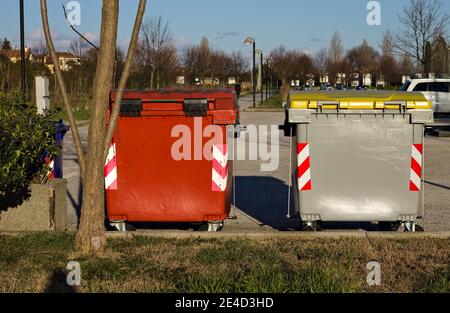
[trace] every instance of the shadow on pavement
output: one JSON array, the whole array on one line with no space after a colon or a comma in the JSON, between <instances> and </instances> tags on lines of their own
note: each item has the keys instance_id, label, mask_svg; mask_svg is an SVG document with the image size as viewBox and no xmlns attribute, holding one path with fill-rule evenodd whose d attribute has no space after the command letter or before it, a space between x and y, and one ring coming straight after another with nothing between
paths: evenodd
<instances>
[{"instance_id":1,"label":"shadow on pavement","mask_svg":"<svg viewBox=\"0 0 450 313\"><path fill-rule=\"evenodd\" d=\"M266 225L278 230L286 231L291 230L299 230L300 224L299 219L287 219L288 210L287 206L288 196L288 186L281 180L271 177L247 176L236 176L236 206L244 213ZM293 210L291 208L291 214L294 214Z\"/></svg>"},{"instance_id":2,"label":"shadow on pavement","mask_svg":"<svg viewBox=\"0 0 450 313\"><path fill-rule=\"evenodd\" d=\"M79 179L78 182L79 185L78 192L76 195L72 194L68 189L67 191L67 195L72 205L72 206L75 210L78 222L80 219L81 213L82 199L83 191L83 187L81 181L81 179Z\"/></svg>"},{"instance_id":3,"label":"shadow on pavement","mask_svg":"<svg viewBox=\"0 0 450 313\"><path fill-rule=\"evenodd\" d=\"M238 176L236 179L236 204L239 209L248 215L266 225L281 231L300 230L300 219L296 218L288 219L287 217L288 187L284 181L271 177L247 176ZM379 230L376 224L365 222L325 222L321 224L323 230L354 230L377 231ZM291 206L290 215L296 215L291 193Z\"/></svg>"}]
</instances>

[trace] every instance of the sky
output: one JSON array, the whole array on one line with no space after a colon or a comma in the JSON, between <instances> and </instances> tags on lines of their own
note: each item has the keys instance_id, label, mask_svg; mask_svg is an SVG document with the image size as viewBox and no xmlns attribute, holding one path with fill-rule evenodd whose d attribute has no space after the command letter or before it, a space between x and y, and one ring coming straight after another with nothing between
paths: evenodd
<instances>
[{"instance_id":1,"label":"sky","mask_svg":"<svg viewBox=\"0 0 450 313\"><path fill-rule=\"evenodd\" d=\"M379 0L381 11L381 25L369 26L367 22L367 15L371 12L366 8L370 0L148 0L146 15L152 17L162 16L169 23L169 27L178 49L198 43L203 36L207 37L212 47L228 51L240 50L250 55L251 49L242 43L247 36L255 37L257 47L267 52L280 45L313 53L323 47L327 46L334 32L339 31L346 49L352 48L366 39L377 50L383 34L388 29L395 33L400 27L398 15L410 0ZM57 49L66 50L69 44L76 36L68 26L63 14L62 5L71 2L67 0L47 0L48 4L50 24ZM7 37L18 49L19 45L19 0L0 0L1 5L0 16L0 38ZM76 28L94 42L98 39L101 14L101 0L79 0L81 7L81 25ZM26 42L32 47L43 41L39 0L25 0L26 28ZM127 48L139 0L121 0L118 40L120 46ZM442 0L445 11L450 12L450 1Z\"/></svg>"}]
</instances>

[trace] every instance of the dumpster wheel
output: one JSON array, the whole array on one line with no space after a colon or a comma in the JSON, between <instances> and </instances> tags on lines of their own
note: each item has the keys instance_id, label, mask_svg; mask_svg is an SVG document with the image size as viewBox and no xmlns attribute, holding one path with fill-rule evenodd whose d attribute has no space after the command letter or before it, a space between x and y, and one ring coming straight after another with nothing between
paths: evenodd
<instances>
[{"instance_id":1,"label":"dumpster wheel","mask_svg":"<svg viewBox=\"0 0 450 313\"><path fill-rule=\"evenodd\" d=\"M206 222L200 225L196 230L199 231L215 232L219 232L223 230L224 222L222 221L209 221L211 222Z\"/></svg>"},{"instance_id":2,"label":"dumpster wheel","mask_svg":"<svg viewBox=\"0 0 450 313\"><path fill-rule=\"evenodd\" d=\"M403 224L404 228L403 231L406 232L423 232L425 231L423 227L413 222L406 222L404 223Z\"/></svg>"},{"instance_id":3,"label":"dumpster wheel","mask_svg":"<svg viewBox=\"0 0 450 313\"><path fill-rule=\"evenodd\" d=\"M136 229L131 225L125 221L110 221L109 224L110 227L116 231L123 232L131 231L135 231Z\"/></svg>"},{"instance_id":4,"label":"dumpster wheel","mask_svg":"<svg viewBox=\"0 0 450 313\"><path fill-rule=\"evenodd\" d=\"M302 222L301 225L301 231L310 232L320 231L321 230L320 221L310 221L306 222Z\"/></svg>"}]
</instances>

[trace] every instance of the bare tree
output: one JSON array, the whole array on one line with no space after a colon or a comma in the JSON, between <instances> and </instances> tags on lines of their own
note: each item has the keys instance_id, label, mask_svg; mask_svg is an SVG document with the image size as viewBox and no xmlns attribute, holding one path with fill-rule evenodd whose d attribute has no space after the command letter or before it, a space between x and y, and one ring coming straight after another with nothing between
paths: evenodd
<instances>
[{"instance_id":1,"label":"bare tree","mask_svg":"<svg viewBox=\"0 0 450 313\"><path fill-rule=\"evenodd\" d=\"M160 69L164 66L164 62L173 57L173 51L175 51L172 37L169 30L169 23L163 21L162 16L155 19L147 17L142 26L140 34L139 47L140 52L137 57L138 58L138 62L149 68L150 72L150 88L160 88L159 83L160 79L158 73L158 69Z\"/></svg>"},{"instance_id":2,"label":"bare tree","mask_svg":"<svg viewBox=\"0 0 450 313\"><path fill-rule=\"evenodd\" d=\"M373 47L369 46L369 45L366 39L364 39L362 44L352 49L347 52L347 58L350 63L353 66L354 72L359 74L359 83L363 85L363 78L365 74L373 74L377 70L376 66L377 64L378 54Z\"/></svg>"},{"instance_id":3,"label":"bare tree","mask_svg":"<svg viewBox=\"0 0 450 313\"><path fill-rule=\"evenodd\" d=\"M336 31L333 35L328 49L328 56L327 61L330 83L336 83L337 75L343 71L344 51L340 34Z\"/></svg>"},{"instance_id":4,"label":"bare tree","mask_svg":"<svg viewBox=\"0 0 450 313\"><path fill-rule=\"evenodd\" d=\"M80 59L80 60L85 58L87 50L88 50L89 46L87 42L82 38L79 37L79 38L74 39L70 44L68 51Z\"/></svg>"},{"instance_id":5,"label":"bare tree","mask_svg":"<svg viewBox=\"0 0 450 313\"><path fill-rule=\"evenodd\" d=\"M41 41L32 48L34 56L43 57L43 56L47 56L49 51L48 50L46 43L42 41Z\"/></svg>"},{"instance_id":6,"label":"bare tree","mask_svg":"<svg viewBox=\"0 0 450 313\"><path fill-rule=\"evenodd\" d=\"M401 55L406 55L416 60L420 66L421 73L425 74L425 66L427 62L426 47L428 42L435 42L438 36L445 32L450 20L449 14L445 10L441 2L437 0L410 0L409 6L404 8L403 14L399 15L399 19L404 28L395 36L394 47L396 52Z\"/></svg>"},{"instance_id":7,"label":"bare tree","mask_svg":"<svg viewBox=\"0 0 450 313\"><path fill-rule=\"evenodd\" d=\"M415 70L415 67L411 57L407 55L402 55L399 62L399 70L402 75L406 75L409 76L413 74Z\"/></svg>"},{"instance_id":8,"label":"bare tree","mask_svg":"<svg viewBox=\"0 0 450 313\"><path fill-rule=\"evenodd\" d=\"M230 72L230 76L235 78L236 80L241 81L248 72L248 71L250 64L249 60L244 57L240 51L236 51L238 52L232 52L230 56L230 65L231 67Z\"/></svg>"},{"instance_id":9,"label":"bare tree","mask_svg":"<svg viewBox=\"0 0 450 313\"><path fill-rule=\"evenodd\" d=\"M88 150L86 155L82 148L79 134L61 70L59 68L55 50L49 26L46 0L41 0L41 12L43 27L47 44L54 67L58 83L63 95L64 103L73 135L81 171L83 187L83 195L80 224L76 237L76 245L78 250L85 254L97 254L104 250L106 243L106 237L104 227L104 186L103 167L114 131L116 127L123 93L129 74L137 43L139 33L146 5L146 0L140 0L136 18L126 60L113 106L113 111L105 129L106 111L109 101L115 61L119 6L119 0L103 0L99 53L95 78L92 105L92 111L89 124Z\"/></svg>"},{"instance_id":10,"label":"bare tree","mask_svg":"<svg viewBox=\"0 0 450 313\"><path fill-rule=\"evenodd\" d=\"M321 79L326 75L328 67L327 58L327 49L324 47L323 47L315 54L314 59L314 64L316 68Z\"/></svg>"},{"instance_id":11,"label":"bare tree","mask_svg":"<svg viewBox=\"0 0 450 313\"><path fill-rule=\"evenodd\" d=\"M383 34L383 38L382 41L380 45L380 49L381 49L383 55L388 56L393 56L394 54L394 39L390 31L388 30Z\"/></svg>"},{"instance_id":12,"label":"bare tree","mask_svg":"<svg viewBox=\"0 0 450 313\"><path fill-rule=\"evenodd\" d=\"M312 73L313 69L312 60L300 52L296 50L287 50L283 45L271 51L269 56L271 67L276 75L280 78L282 82L281 93L283 101L287 101L289 91L290 87L290 83L292 79L305 79L306 75L311 72Z\"/></svg>"},{"instance_id":13,"label":"bare tree","mask_svg":"<svg viewBox=\"0 0 450 313\"><path fill-rule=\"evenodd\" d=\"M433 72L438 76L443 76L443 74L449 74L448 71L448 61L449 55L448 50L448 46L444 36L440 35L437 39L435 43L433 44L434 48L434 53L432 63Z\"/></svg>"}]
</instances>

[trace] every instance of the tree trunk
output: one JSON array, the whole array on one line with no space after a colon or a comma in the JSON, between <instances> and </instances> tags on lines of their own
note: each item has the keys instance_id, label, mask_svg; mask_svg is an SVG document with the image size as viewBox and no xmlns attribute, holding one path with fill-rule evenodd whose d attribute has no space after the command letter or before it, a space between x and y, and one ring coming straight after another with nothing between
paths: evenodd
<instances>
[{"instance_id":1,"label":"tree trunk","mask_svg":"<svg viewBox=\"0 0 450 313\"><path fill-rule=\"evenodd\" d=\"M83 197L80 223L76 238L76 245L78 250L85 254L95 254L103 251L106 245L106 238L104 226L104 178L103 174L104 162L103 154L105 131L105 126L106 110L109 103L109 96L112 85L116 48L119 3L118 0L103 1L100 52L96 72L91 116L89 127L88 152L86 160L86 172L83 181Z\"/></svg>"},{"instance_id":2,"label":"tree trunk","mask_svg":"<svg viewBox=\"0 0 450 313\"><path fill-rule=\"evenodd\" d=\"M83 189L83 197L80 223L76 238L76 246L79 251L85 254L96 254L103 251L106 245L106 238L104 226L104 184L103 169L108 149L117 121L120 110L120 101L129 76L132 61L136 48L137 40L146 6L146 0L140 0L127 58L122 75L113 108L113 112L108 123L107 132L105 128L106 112L114 73L119 5L119 0L103 0L100 40L100 48L93 88L92 108L89 126L88 151L86 158L81 147L81 142L71 107L71 102L68 96L63 76L59 68L48 21L46 0L41 0L41 12L46 40L55 70L55 77L61 90L73 134L82 175Z\"/></svg>"},{"instance_id":3,"label":"tree trunk","mask_svg":"<svg viewBox=\"0 0 450 313\"><path fill-rule=\"evenodd\" d=\"M155 71L152 67L150 77L150 89L153 89L154 87L154 77Z\"/></svg>"},{"instance_id":4,"label":"tree trunk","mask_svg":"<svg viewBox=\"0 0 450 313\"><path fill-rule=\"evenodd\" d=\"M159 69L156 73L156 89L159 90L160 88L160 76Z\"/></svg>"}]
</instances>

